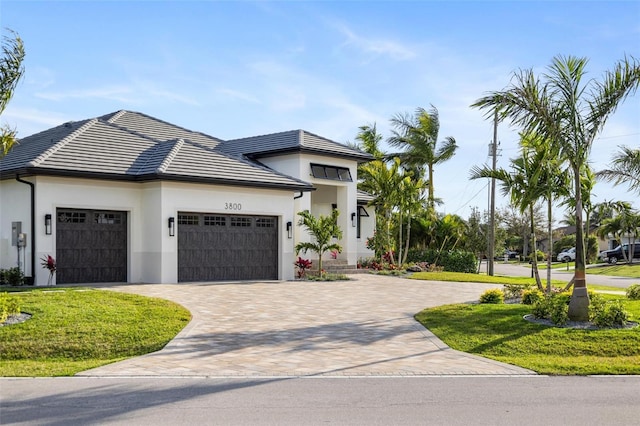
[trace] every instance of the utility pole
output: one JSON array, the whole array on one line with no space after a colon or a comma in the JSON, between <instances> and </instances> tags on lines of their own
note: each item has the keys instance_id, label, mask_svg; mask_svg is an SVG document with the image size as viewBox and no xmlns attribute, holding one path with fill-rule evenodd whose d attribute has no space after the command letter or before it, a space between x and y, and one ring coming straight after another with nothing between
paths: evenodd
<instances>
[{"instance_id":1,"label":"utility pole","mask_svg":"<svg viewBox=\"0 0 640 426\"><path fill-rule=\"evenodd\" d=\"M491 178L490 201L489 248L488 269L488 275L493 277L494 273L495 242L495 185L496 187L495 178ZM494 118L494 129L493 142L491 147L492 163L492 170L495 171L497 164L497 145L498 111L496 108Z\"/></svg>"}]
</instances>

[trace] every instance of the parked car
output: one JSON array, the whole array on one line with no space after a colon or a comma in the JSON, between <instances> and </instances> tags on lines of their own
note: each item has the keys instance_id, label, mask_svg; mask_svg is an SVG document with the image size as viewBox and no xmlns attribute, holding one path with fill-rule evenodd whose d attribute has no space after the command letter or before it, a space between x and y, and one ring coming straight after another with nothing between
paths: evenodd
<instances>
[{"instance_id":1,"label":"parked car","mask_svg":"<svg viewBox=\"0 0 640 426\"><path fill-rule=\"evenodd\" d=\"M505 258L509 259L517 259L519 255L519 253L515 251L507 250L497 255L496 254L495 259L500 260L506 259Z\"/></svg>"},{"instance_id":2,"label":"parked car","mask_svg":"<svg viewBox=\"0 0 640 426\"><path fill-rule=\"evenodd\" d=\"M622 259L629 258L629 244L622 244L611 250L602 251L600 254L601 258L611 264L615 264ZM634 246L633 259L640 259L640 243L635 243ZM623 257L623 249L625 255Z\"/></svg>"},{"instance_id":3,"label":"parked car","mask_svg":"<svg viewBox=\"0 0 640 426\"><path fill-rule=\"evenodd\" d=\"M575 253L576 250L574 246L573 248L565 249L558 253L557 257L556 257L558 261L564 262L575 261L576 254Z\"/></svg>"}]
</instances>

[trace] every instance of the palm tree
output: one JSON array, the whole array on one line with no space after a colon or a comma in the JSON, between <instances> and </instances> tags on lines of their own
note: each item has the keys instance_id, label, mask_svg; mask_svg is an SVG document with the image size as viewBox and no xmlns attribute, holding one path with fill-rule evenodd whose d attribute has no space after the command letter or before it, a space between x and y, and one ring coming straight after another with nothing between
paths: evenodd
<instances>
[{"instance_id":1,"label":"palm tree","mask_svg":"<svg viewBox=\"0 0 640 426\"><path fill-rule=\"evenodd\" d=\"M475 102L472 106L485 110L488 119L498 112L501 119L509 119L512 124L520 127L527 133L535 133L557 145L560 159L570 165L575 195L576 243L575 282L569 306L569 316L571 320L587 321L588 317L589 298L587 293L585 240L583 229L583 203L581 185L581 178L588 160L592 145L609 117L628 96L634 94L640 85L640 65L636 59L626 57L615 64L613 70L606 72L602 81L591 79L583 81L587 59L570 56L556 56L541 80L536 77L532 69L515 72L510 86L502 91L493 92Z\"/></svg>"},{"instance_id":2,"label":"palm tree","mask_svg":"<svg viewBox=\"0 0 640 426\"><path fill-rule=\"evenodd\" d=\"M394 246L391 234L392 223L393 219L393 212L398 206L400 197L399 188L404 177L401 172L400 159L396 158L390 165L381 160L375 160L362 165L360 172L361 181L359 184L359 188L375 197L369 204L376 208L376 217L381 220L376 220L376 235L382 235L382 246L379 254L390 253L393 264L393 254Z\"/></svg>"},{"instance_id":3,"label":"palm tree","mask_svg":"<svg viewBox=\"0 0 640 426\"><path fill-rule=\"evenodd\" d=\"M626 234L629 249L628 258L626 252L622 249L622 256L625 262L632 263L633 259L635 246L633 243L636 237L640 232L640 214L635 212L629 207L619 211L619 214L611 218L603 220L603 221L597 232L600 237L604 239L609 235L612 235L621 245Z\"/></svg>"},{"instance_id":4,"label":"palm tree","mask_svg":"<svg viewBox=\"0 0 640 426\"><path fill-rule=\"evenodd\" d=\"M417 108L414 115L404 114L398 114L391 119L391 125L397 129L392 131L392 137L388 138L389 145L404 149L403 152L391 154L392 157L399 157L405 167L420 171L415 175L420 177L424 175L424 169L426 165L428 188L428 207L435 212L434 182L433 177L435 165L445 162L454 156L457 146L454 137L447 137L438 147L439 117L437 109L432 105L429 111L422 108Z\"/></svg>"},{"instance_id":5,"label":"palm tree","mask_svg":"<svg viewBox=\"0 0 640 426\"><path fill-rule=\"evenodd\" d=\"M596 173L596 177L618 185L622 183L627 183L630 190L640 195L640 148L634 149L625 146L621 146L619 152L614 155L611 164L611 168L600 171Z\"/></svg>"},{"instance_id":6,"label":"palm tree","mask_svg":"<svg viewBox=\"0 0 640 426\"><path fill-rule=\"evenodd\" d=\"M16 32L10 31L14 38L4 36L2 48L2 56L0 59L0 114L2 114L13 95L14 90L24 73L24 69L23 62L25 54L23 42ZM0 158L7 154L15 143L16 131L5 125L0 130Z\"/></svg>"},{"instance_id":7,"label":"palm tree","mask_svg":"<svg viewBox=\"0 0 640 426\"><path fill-rule=\"evenodd\" d=\"M521 156L511 160L511 172L504 169L491 169L486 166L482 168L475 166L471 169L470 179L493 178L500 182L503 195L510 196L511 203L523 213L529 212L529 229L532 242L533 252L531 258L532 266L538 289L543 290L537 266L535 208L537 201L546 195L546 191L544 179L544 159L545 155L544 151L537 152L525 145L521 145Z\"/></svg>"},{"instance_id":8,"label":"palm tree","mask_svg":"<svg viewBox=\"0 0 640 426\"><path fill-rule=\"evenodd\" d=\"M376 123L372 125L366 125L358 127L360 130L356 137L357 143L357 148L372 155L376 159L381 161L384 157L384 153L380 150L379 145L382 140L382 135L377 132Z\"/></svg>"},{"instance_id":9,"label":"palm tree","mask_svg":"<svg viewBox=\"0 0 640 426\"><path fill-rule=\"evenodd\" d=\"M406 263L407 258L410 245L412 220L414 216L418 215L424 206L424 201L423 197L425 185L421 178L415 179L412 173L405 173L398 189L398 209L400 218L399 223L399 252L398 261L401 265ZM406 229L406 235L404 252L402 251L403 235L402 226L403 228L403 217L406 217L407 224Z\"/></svg>"},{"instance_id":10,"label":"palm tree","mask_svg":"<svg viewBox=\"0 0 640 426\"><path fill-rule=\"evenodd\" d=\"M342 239L342 232L337 223L337 219L340 212L334 208L329 216L320 215L317 219L307 209L298 213L300 217L299 225L305 226L310 234L315 240L315 242L300 242L295 246L296 254L301 251L305 253L309 250L317 253L319 258L318 263L318 271L321 278L323 273L322 266L322 257L325 252L330 251L337 251L341 253L342 249L340 245L331 241L333 238Z\"/></svg>"},{"instance_id":11,"label":"palm tree","mask_svg":"<svg viewBox=\"0 0 640 426\"><path fill-rule=\"evenodd\" d=\"M537 184L547 205L547 237L548 241L547 258L547 293L551 293L551 268L553 245L553 205L554 201L561 197L565 197L569 195L570 177L567 171L562 169L562 165L558 158L557 147L537 135L521 135L520 144L526 148L534 150L535 156L540 162L536 166L540 168L540 174Z\"/></svg>"}]
</instances>

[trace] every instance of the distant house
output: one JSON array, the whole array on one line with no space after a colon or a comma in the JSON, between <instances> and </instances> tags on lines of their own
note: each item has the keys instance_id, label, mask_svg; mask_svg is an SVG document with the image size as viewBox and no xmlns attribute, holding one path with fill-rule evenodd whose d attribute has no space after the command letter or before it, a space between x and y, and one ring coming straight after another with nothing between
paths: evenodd
<instances>
[{"instance_id":1,"label":"distant house","mask_svg":"<svg viewBox=\"0 0 640 426\"><path fill-rule=\"evenodd\" d=\"M0 268L9 268L18 264L37 286L47 284L48 271L40 267L40 258L53 255L58 263L57 284L108 282L174 283L196 281L285 280L294 278L294 244L311 238L298 224L298 212L309 209L314 215L327 214L334 208L340 211L339 224L343 231L341 259L354 266L359 257L372 255L363 242L374 233L375 221L373 209L366 206L367 195L356 191L357 164L371 160L370 155L306 131L298 130L226 141L174 125L138 112L120 111L99 117L64 124L25 138L0 162ZM21 248L20 234L26 235L25 246Z\"/></svg>"},{"instance_id":2,"label":"distant house","mask_svg":"<svg viewBox=\"0 0 640 426\"><path fill-rule=\"evenodd\" d=\"M553 230L554 240L555 241L563 236L575 235L576 231L575 225L569 225L567 226L559 227ZM548 244L549 240L546 237L538 240L538 246L539 250L546 252L548 248ZM598 251L600 251L608 249L609 242L600 238L596 236L598 243ZM591 233L594 234L597 229L596 225L591 225Z\"/></svg>"}]
</instances>

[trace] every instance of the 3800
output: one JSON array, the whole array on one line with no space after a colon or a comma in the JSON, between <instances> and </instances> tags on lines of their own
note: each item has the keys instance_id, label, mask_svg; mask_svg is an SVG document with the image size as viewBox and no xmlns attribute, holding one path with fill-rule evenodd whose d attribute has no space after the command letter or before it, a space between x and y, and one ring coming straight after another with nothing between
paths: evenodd
<instances>
[{"instance_id":1,"label":"3800","mask_svg":"<svg viewBox=\"0 0 640 426\"><path fill-rule=\"evenodd\" d=\"M225 203L225 210L239 211L242 210L242 204L240 203L232 203L229 202Z\"/></svg>"}]
</instances>

